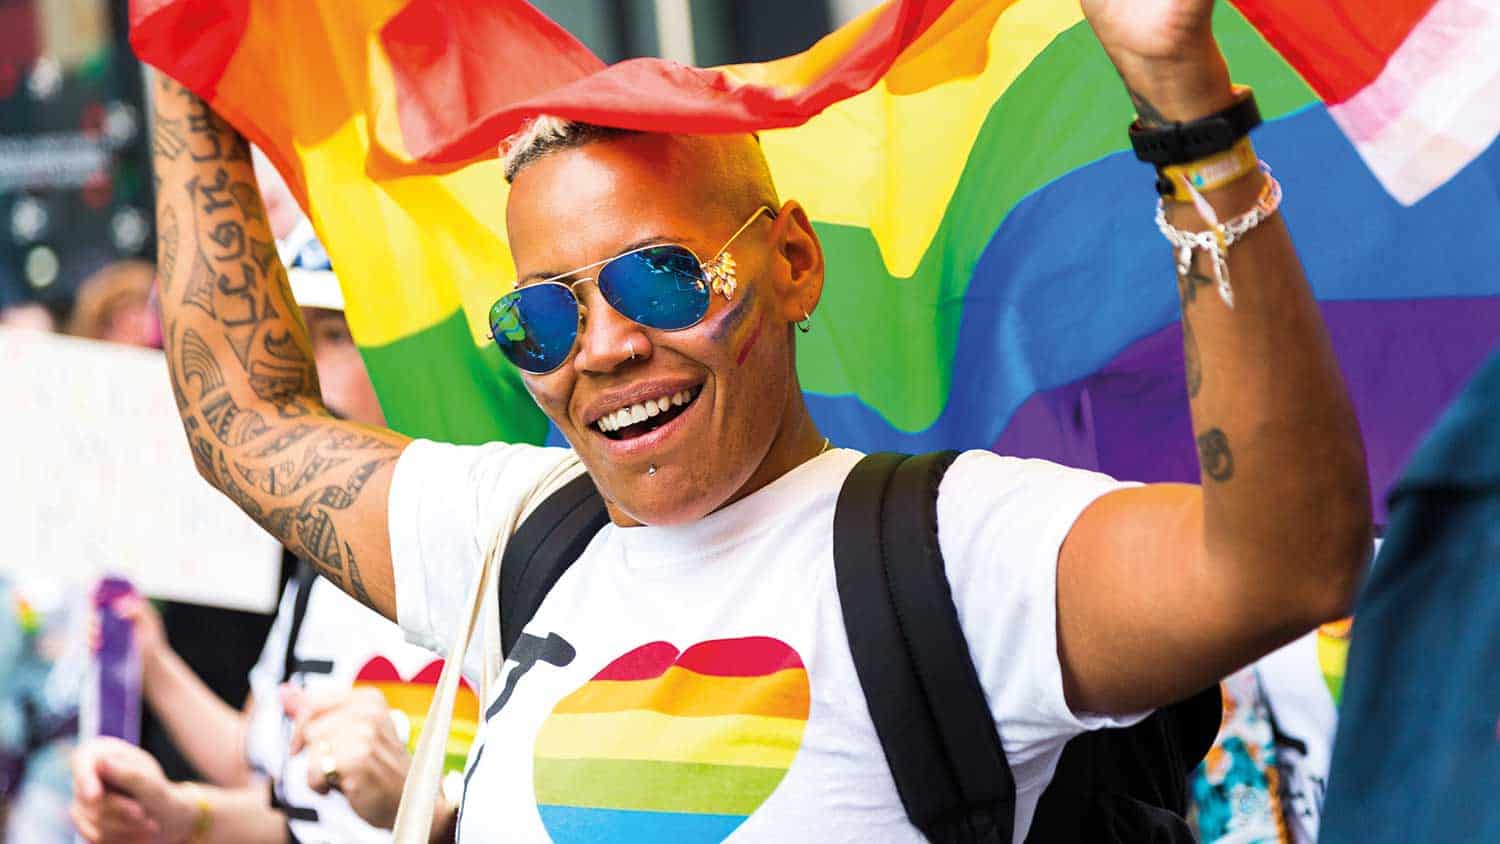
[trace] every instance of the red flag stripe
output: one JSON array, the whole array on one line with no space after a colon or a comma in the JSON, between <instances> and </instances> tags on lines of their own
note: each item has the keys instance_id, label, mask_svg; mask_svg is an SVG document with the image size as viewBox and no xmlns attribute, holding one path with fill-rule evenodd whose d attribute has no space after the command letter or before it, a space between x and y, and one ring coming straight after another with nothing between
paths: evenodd
<instances>
[{"instance_id":1,"label":"red flag stripe","mask_svg":"<svg viewBox=\"0 0 1500 844\"><path fill-rule=\"evenodd\" d=\"M461 4L435 0L416 0L383 27L379 36L389 58L398 95L403 141L410 156L432 164L454 164L493 154L496 144L539 112L592 123L644 130L710 132L750 131L801 124L831 104L874 86L906 48L918 39L949 7L953 0L901 0L888 8L853 47L816 81L800 91L776 91L756 85L736 85L720 71L691 68L658 59L635 59L606 67L555 24L519 0L476 0ZM503 59L506 73L489 72ZM515 50L524 50L525 60L516 59Z\"/></svg>"},{"instance_id":2,"label":"red flag stripe","mask_svg":"<svg viewBox=\"0 0 1500 844\"><path fill-rule=\"evenodd\" d=\"M1235 5L1265 38L1297 69L1324 101L1331 105L1345 101L1375 80L1381 73L1387 62L1437 0L1384 0L1376 10L1365 0L1327 0L1313 4L1302 0L1235 0Z\"/></svg>"},{"instance_id":3,"label":"red flag stripe","mask_svg":"<svg viewBox=\"0 0 1500 844\"><path fill-rule=\"evenodd\" d=\"M129 9L131 23L129 40L136 54L149 62L169 67L173 78L205 99L211 100L216 93L218 83L232 59L250 21L249 0L131 0Z\"/></svg>"}]
</instances>

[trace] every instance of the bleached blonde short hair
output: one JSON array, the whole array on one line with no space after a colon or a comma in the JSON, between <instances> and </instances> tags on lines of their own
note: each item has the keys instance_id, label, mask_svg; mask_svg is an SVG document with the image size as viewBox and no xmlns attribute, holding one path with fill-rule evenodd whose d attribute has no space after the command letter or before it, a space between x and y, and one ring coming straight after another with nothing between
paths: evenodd
<instances>
[{"instance_id":1,"label":"bleached blonde short hair","mask_svg":"<svg viewBox=\"0 0 1500 844\"><path fill-rule=\"evenodd\" d=\"M631 130L573 121L551 115L542 114L532 118L500 145L500 153L507 182L513 181L518 172L528 164L551 152L581 146L590 142L637 133Z\"/></svg>"},{"instance_id":2,"label":"bleached blonde short hair","mask_svg":"<svg viewBox=\"0 0 1500 844\"><path fill-rule=\"evenodd\" d=\"M707 145L712 152L696 163L697 177L715 180L714 196L717 202L732 210L734 216L758 205L780 206L768 164L760 148L758 133L745 133L753 142L747 147L738 147L734 144L716 143ZM520 171L533 162L551 153L580 147L593 142L650 133L644 131L597 125L543 114L532 118L500 145L499 151L506 180L512 183ZM685 139L696 136L680 135Z\"/></svg>"}]
</instances>

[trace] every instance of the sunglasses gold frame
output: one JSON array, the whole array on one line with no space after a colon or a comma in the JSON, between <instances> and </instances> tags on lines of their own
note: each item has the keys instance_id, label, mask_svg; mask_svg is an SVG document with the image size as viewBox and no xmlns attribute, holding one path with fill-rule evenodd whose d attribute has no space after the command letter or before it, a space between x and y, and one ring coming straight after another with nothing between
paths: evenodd
<instances>
[{"instance_id":1,"label":"sunglasses gold frame","mask_svg":"<svg viewBox=\"0 0 1500 844\"><path fill-rule=\"evenodd\" d=\"M623 252L608 258L524 285L516 290L544 285L553 285L566 288L579 306L581 318L585 309L576 292L576 286L592 281L597 282L598 273L566 282L560 280L596 268L602 268L617 260L648 250L671 246L685 250L698 262L703 274L703 281L709 285L711 292L721 294L726 301L732 298L737 286L736 262L729 250L730 245L763 214L774 220L779 213L768 205L761 204L724 243L707 263L691 248L684 244L671 242L653 243ZM706 311L690 324L671 329L654 329L665 331L679 331L689 329L700 323L708 315ZM571 352L557 366L544 372L526 372L536 375L549 374L564 365L572 356Z\"/></svg>"},{"instance_id":2,"label":"sunglasses gold frame","mask_svg":"<svg viewBox=\"0 0 1500 844\"><path fill-rule=\"evenodd\" d=\"M619 259L651 249L667 246L676 246L692 254L704 271L704 281L710 284L711 290L724 296L726 300L731 298L737 285L734 257L727 251L730 245L764 213L774 220L777 216L777 211L764 203L727 239L707 263L690 247L684 244L670 242L654 243L623 252L606 259L579 267L567 272L548 277L524 286L529 287L542 284L558 284L569 288L571 293L579 284L596 280L597 275L580 278L570 282L558 281L597 267L603 267Z\"/></svg>"}]
</instances>

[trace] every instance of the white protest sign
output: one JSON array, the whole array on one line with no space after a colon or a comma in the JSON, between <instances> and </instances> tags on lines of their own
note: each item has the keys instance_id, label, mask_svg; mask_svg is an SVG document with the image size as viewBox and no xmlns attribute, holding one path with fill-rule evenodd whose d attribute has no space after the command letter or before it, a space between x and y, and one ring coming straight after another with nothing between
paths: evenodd
<instances>
[{"instance_id":1,"label":"white protest sign","mask_svg":"<svg viewBox=\"0 0 1500 844\"><path fill-rule=\"evenodd\" d=\"M279 544L197 475L172 396L166 365L161 352L12 329L0 329L0 552L0 569L83 584L104 573L123 575L149 596L206 605L266 612L274 609L281 551Z\"/></svg>"}]
</instances>

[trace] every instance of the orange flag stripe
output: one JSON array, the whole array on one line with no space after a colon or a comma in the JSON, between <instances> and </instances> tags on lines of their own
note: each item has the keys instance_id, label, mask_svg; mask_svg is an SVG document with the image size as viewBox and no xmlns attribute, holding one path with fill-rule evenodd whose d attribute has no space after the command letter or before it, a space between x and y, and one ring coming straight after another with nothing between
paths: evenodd
<instances>
[{"instance_id":1,"label":"orange flag stripe","mask_svg":"<svg viewBox=\"0 0 1500 844\"><path fill-rule=\"evenodd\" d=\"M625 681L593 680L559 703L553 712L576 714L644 710L679 716L754 715L806 720L810 707L806 669L787 669L767 675L744 677L707 676L673 665L659 678Z\"/></svg>"}]
</instances>

